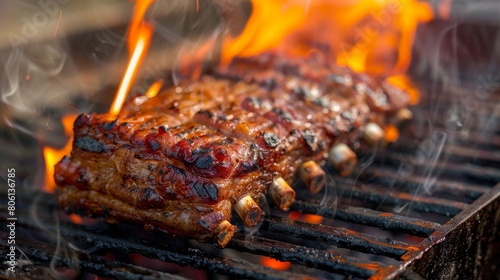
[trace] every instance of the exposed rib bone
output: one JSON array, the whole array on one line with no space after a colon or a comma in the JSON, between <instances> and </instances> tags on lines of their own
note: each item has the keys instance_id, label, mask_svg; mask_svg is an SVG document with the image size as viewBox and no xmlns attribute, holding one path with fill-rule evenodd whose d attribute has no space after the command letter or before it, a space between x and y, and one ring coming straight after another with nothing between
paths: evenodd
<instances>
[{"instance_id":1,"label":"exposed rib bone","mask_svg":"<svg viewBox=\"0 0 500 280\"><path fill-rule=\"evenodd\" d=\"M320 166L316 162L312 161L307 161L300 166L299 174L301 179L306 185L311 193L315 194L319 192L323 188L326 183L326 176L324 172Z\"/></svg>"},{"instance_id":2,"label":"exposed rib bone","mask_svg":"<svg viewBox=\"0 0 500 280\"><path fill-rule=\"evenodd\" d=\"M329 152L329 159L335 169L339 172L341 176L347 176L351 173L355 166L357 162L357 157L355 153L344 143L340 143L331 148Z\"/></svg>"},{"instance_id":3,"label":"exposed rib bone","mask_svg":"<svg viewBox=\"0 0 500 280\"><path fill-rule=\"evenodd\" d=\"M269 189L270 195L279 208L283 210L288 210L295 198L295 192L284 179L280 177L274 180L270 188Z\"/></svg>"},{"instance_id":4,"label":"exposed rib bone","mask_svg":"<svg viewBox=\"0 0 500 280\"><path fill-rule=\"evenodd\" d=\"M245 196L238 201L234 206L234 209L236 212L242 219L245 225L249 227L253 227L257 225L262 215L262 211L255 201L249 196Z\"/></svg>"},{"instance_id":5,"label":"exposed rib bone","mask_svg":"<svg viewBox=\"0 0 500 280\"><path fill-rule=\"evenodd\" d=\"M376 144L384 138L384 132L382 128L377 124L372 122L373 123L368 123L365 127L363 133L363 139L370 145L374 145Z\"/></svg>"},{"instance_id":6,"label":"exposed rib bone","mask_svg":"<svg viewBox=\"0 0 500 280\"><path fill-rule=\"evenodd\" d=\"M226 220L222 220L224 221L220 222L215 231L215 236L216 241L221 248L225 247L232 238L236 230L236 227Z\"/></svg>"},{"instance_id":7,"label":"exposed rib bone","mask_svg":"<svg viewBox=\"0 0 500 280\"><path fill-rule=\"evenodd\" d=\"M404 123L413 119L413 113L407 108L403 108L397 111L395 118L395 125L400 125Z\"/></svg>"}]
</instances>

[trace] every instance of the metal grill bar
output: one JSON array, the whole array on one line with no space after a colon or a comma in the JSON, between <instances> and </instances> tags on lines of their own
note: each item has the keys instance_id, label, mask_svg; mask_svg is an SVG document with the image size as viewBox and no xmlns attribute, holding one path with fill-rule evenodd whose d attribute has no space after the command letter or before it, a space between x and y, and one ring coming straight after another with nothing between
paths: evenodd
<instances>
[{"instance_id":1,"label":"metal grill bar","mask_svg":"<svg viewBox=\"0 0 500 280\"><path fill-rule=\"evenodd\" d=\"M387 267L382 264L344 256L340 253L335 253L331 251L321 250L303 246L299 246L257 236L245 236L238 233L230 243L229 247L240 251L264 255L285 261L290 261L294 263L343 274L347 273L353 276L367 278L371 276L378 270Z\"/></svg>"},{"instance_id":2,"label":"metal grill bar","mask_svg":"<svg viewBox=\"0 0 500 280\"><path fill-rule=\"evenodd\" d=\"M468 137L464 138L452 139L458 144L460 144L460 147L464 146L468 147L470 146L483 149L486 149L500 146L500 137L492 133L489 134L482 130L478 131L468 131ZM422 137L420 135L431 135L432 131L429 127L421 127L417 130L419 135L415 135L415 132L411 131L407 131L395 142L391 144L391 147L394 147L398 149L408 149L408 146L400 144L400 142L407 144L415 145L415 141Z\"/></svg>"},{"instance_id":3,"label":"metal grill bar","mask_svg":"<svg viewBox=\"0 0 500 280\"><path fill-rule=\"evenodd\" d=\"M480 185L473 185L465 183L443 179L438 179L433 184L433 189L448 196L451 195L457 195L464 196L471 199L476 199L489 190L491 188ZM395 176L394 172L382 167L375 166L363 171L365 177L371 176L379 178L391 178L394 185L392 185L402 191L411 191L425 184L426 182L425 178L413 176Z\"/></svg>"},{"instance_id":4,"label":"metal grill bar","mask_svg":"<svg viewBox=\"0 0 500 280\"><path fill-rule=\"evenodd\" d=\"M78 226L66 224L62 224L58 227L50 222L44 222L44 226L48 231L60 234L66 238L77 240L84 240L91 243L91 246L82 253L85 258L91 258L91 255L98 254L104 251L113 251L128 254L138 253L146 257L163 261L179 264L184 266L187 265L200 269L246 279L288 279L296 277L311 277L285 271L278 271L240 259L229 258L212 254L199 249L180 245L161 243L137 238L130 236L120 236L115 232L101 229L90 226ZM40 258L48 264L50 260L48 252L54 252L56 248L42 247L37 251L34 245L34 251L29 251L35 256L41 255L46 257ZM25 229L29 229L35 237L40 229L33 226L35 222L27 220L20 219L16 222ZM90 262L85 264L93 274L99 272L92 269L94 263ZM6 221L6 217L1 216L1 220ZM31 246L29 242L24 246ZM25 239L19 239L20 243ZM63 262L62 265L69 265ZM45 213L49 211L41 211ZM95 263L99 263L98 259Z\"/></svg>"},{"instance_id":5,"label":"metal grill bar","mask_svg":"<svg viewBox=\"0 0 500 280\"><path fill-rule=\"evenodd\" d=\"M205 253L196 249L186 249L182 247L163 244L161 248L152 248L157 244L132 237L128 238L120 236L106 230L99 229L96 231L95 227L62 224L58 227L50 222L44 222L45 230L52 232L58 232L67 238L90 241L91 246L77 256L84 263L82 267L93 273L99 271L98 267L105 268L118 268L124 264L106 260L90 260L91 255L110 250L118 251L128 254L137 253L152 258L159 259L163 261L179 263L192 266L197 268L206 269L201 263L205 262L209 264L215 260ZM301 246L255 236L245 236L240 233L235 236L228 247L240 251L264 255L306 266L311 266L331 272L348 273L358 277L368 278L378 270L387 267L382 264L344 256L338 253ZM53 256L45 252L56 252L52 245L39 246L24 238L19 240L27 250L28 254L46 263L50 262ZM248 271L230 274L234 276L242 276L246 278L259 279L262 275L256 274L255 265L243 262L243 266ZM135 266L131 266L127 274L119 275L103 275L106 276L127 279L136 279L138 275L131 272ZM38 229L30 221L20 220L19 224L25 229L30 229L35 236ZM59 265L72 266L68 259L61 259ZM276 272L276 277L281 276L285 277L288 273ZM228 267L221 267L220 272L227 273ZM270 277L274 275L268 271L264 273ZM146 275L149 270L146 270L139 275ZM150 277L156 277L153 273ZM2 220L7 219L2 216Z\"/></svg>"},{"instance_id":6,"label":"metal grill bar","mask_svg":"<svg viewBox=\"0 0 500 280\"><path fill-rule=\"evenodd\" d=\"M318 201L313 202L297 200L291 207L291 209L306 213L316 214L320 214L325 217L335 219L337 219L348 222L377 227L384 229L405 233L421 237L428 237L440 224L423 220L401 216L390 213L385 213L365 208L356 207L338 208L326 207Z\"/></svg>"},{"instance_id":7,"label":"metal grill bar","mask_svg":"<svg viewBox=\"0 0 500 280\"><path fill-rule=\"evenodd\" d=\"M372 185L368 186L362 185L356 185L353 181L347 184L340 184L337 188L342 196L359 199L364 201L368 201L380 205L382 204L396 206L411 205L412 210L421 212L434 213L450 217L457 214L466 208L468 204L444 199L425 197L404 192L400 192L389 190L383 186Z\"/></svg>"},{"instance_id":8,"label":"metal grill bar","mask_svg":"<svg viewBox=\"0 0 500 280\"><path fill-rule=\"evenodd\" d=\"M417 250L417 248L406 243L392 240L389 238L370 235L361 233L344 228L310 224L305 222L292 220L276 216L272 216L269 220L264 221L264 227L271 232L283 234L298 237L307 240L315 240L325 242L339 247L346 248L369 254L378 254L394 258L399 260L402 255L408 251Z\"/></svg>"},{"instance_id":9,"label":"metal grill bar","mask_svg":"<svg viewBox=\"0 0 500 280\"><path fill-rule=\"evenodd\" d=\"M462 145L455 145L452 143L447 143L443 148L441 152L448 158L458 159L462 160L469 159L480 159L484 161L493 162L500 162L500 152L493 149L478 149L483 147L468 147L463 143L459 143ZM409 147L415 146L415 140L407 139L398 139L398 141L391 144L392 151L396 151L399 153L406 153L409 151ZM489 145L495 146L494 142L490 142ZM496 147L500 146L500 143L496 143L497 145ZM476 146L479 143L475 143Z\"/></svg>"},{"instance_id":10,"label":"metal grill bar","mask_svg":"<svg viewBox=\"0 0 500 280\"><path fill-rule=\"evenodd\" d=\"M343 178L332 175L336 187L330 189L340 196L336 205L326 205L320 201L322 194L310 195L311 200L297 200L290 208L303 213L318 214L326 218L335 219L354 224L358 231L331 225L327 220L323 226L277 216L284 213L271 210L271 216L264 220L254 235L237 233L226 249L222 250L193 241L146 233L139 226L131 229L146 237L139 238L126 235L130 225L109 226L101 224L97 226L76 225L62 222L59 226L50 215L58 211L52 195L42 194L38 211L42 217L44 229L52 236L58 235L74 243L83 243L86 250L75 252L79 260L79 267L82 271L106 277L125 279L182 279L173 275L102 257L105 253L112 252L125 256L136 254L149 258L204 270L236 278L259 279L314 278L303 274L308 273L307 267L312 267L315 271L329 276L333 273L348 277L371 278L393 277L405 273L416 276L406 268L434 246L447 243L451 236L458 240L475 238L473 234L463 237L456 229L463 231L473 223L474 214L481 206L492 201L488 196L494 194L497 200L492 205L498 205L498 188L490 188L500 180L500 173L495 164L500 162L497 149L500 140L497 128L491 127L481 132L473 128L468 139L449 139L443 147L441 159L434 166L438 171L433 178L434 194L430 197L418 187L425 185L429 168L425 162L411 161L412 172L405 174L400 168L403 161L412 157L414 152L424 140L414 137L410 127L400 139L373 157L373 150L360 153L360 160L373 159L369 167L359 171L358 176ZM26 236L43 236L25 207L20 207L18 224L21 231L16 238L21 247L35 263L46 266L53 258L58 266L74 267L72 260L63 256L54 256L56 249L47 239L43 242L32 240ZM258 260L262 255L293 263L292 269L288 271L277 271L260 265ZM435 219L445 224L399 215L390 206L399 206L409 205L412 211L437 214L424 219ZM397 232L426 238L417 245L414 237L405 242L393 240L401 237ZM378 230L373 234L361 233L369 228L356 225L370 226L388 230L381 234ZM499 224L495 220L499 214L491 219L481 213L482 223ZM32 206L34 198L18 196L18 200ZM350 256L344 248L352 250L357 257ZM375 211L380 207L389 213ZM468 225L456 226L466 220ZM252 258L246 260L240 252ZM1 233L0 238L4 239L7 233ZM371 262L372 256L378 262Z\"/></svg>"},{"instance_id":11,"label":"metal grill bar","mask_svg":"<svg viewBox=\"0 0 500 280\"><path fill-rule=\"evenodd\" d=\"M182 280L186 278L141 267L117 261L109 260L103 258L81 253L76 253L78 258L77 261L66 256L54 256L54 252L57 252L57 248L53 245L20 236L16 236L16 243L19 250L30 257L30 261L35 261L39 264L43 265L47 265L55 260L55 267L63 266L69 268L75 268L106 277L112 277L118 279L145 279L143 280L156 279ZM24 275L30 279L34 279L29 271L25 272L20 271L15 273L18 280ZM4 232L0 232L0 238L2 241L7 240L8 234ZM45 278L41 275L39 275L41 280Z\"/></svg>"},{"instance_id":12,"label":"metal grill bar","mask_svg":"<svg viewBox=\"0 0 500 280\"><path fill-rule=\"evenodd\" d=\"M498 184L474 202L464 211L454 217L438 229L428 238L421 242L421 250L406 253L403 257L405 264L394 270L379 271L373 278L378 279L385 278L392 279L405 270L417 270L424 276L417 279L446 279L450 278L477 279L497 279L500 272L496 266L498 262L498 256L494 248L498 249L500 242L499 221L500 213L500 184ZM480 251L489 244L492 251ZM427 261L421 258L425 249L427 253ZM476 267L472 269L468 266L475 262ZM483 235L483 231L488 231L491 235ZM485 263L492 266L482 265L477 263ZM487 269L477 269L482 267Z\"/></svg>"},{"instance_id":13,"label":"metal grill bar","mask_svg":"<svg viewBox=\"0 0 500 280\"><path fill-rule=\"evenodd\" d=\"M475 165L466 160L466 163L453 163L447 160L445 161L439 161L435 163L434 168L439 171L440 176L447 176L451 178L458 176L464 177L467 176L477 178L477 179L490 181L492 185L499 181L500 181L500 175L497 169L490 167L481 165ZM394 163L399 164L403 155L407 152L405 151L397 151L385 150L380 152L376 158L375 157L374 163ZM416 161L411 163L416 172L422 172L426 168L428 168L427 163L420 163Z\"/></svg>"}]
</instances>

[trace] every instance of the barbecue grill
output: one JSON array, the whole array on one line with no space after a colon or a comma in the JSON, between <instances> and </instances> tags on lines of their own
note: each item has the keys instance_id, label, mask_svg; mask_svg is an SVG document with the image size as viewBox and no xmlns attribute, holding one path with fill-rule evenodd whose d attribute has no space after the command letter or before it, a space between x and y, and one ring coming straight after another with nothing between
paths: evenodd
<instances>
[{"instance_id":1,"label":"barbecue grill","mask_svg":"<svg viewBox=\"0 0 500 280\"><path fill-rule=\"evenodd\" d=\"M427 138L440 137L439 128L427 131L419 138L415 138L414 125L409 124L402 132L401 140L374 154L368 150L362 153L364 159L354 176L345 179L332 174L326 193L314 196L301 194L290 210L319 215L324 218L321 224L291 219L287 214L270 207L261 225L255 231L245 231L240 221L240 230L225 249L217 249L210 245L145 232L139 227L128 225L110 225L99 222L76 224L61 216L51 195L36 191L29 196L18 196L19 204L16 241L22 254L17 277L44 278L62 267L77 270L84 274L124 279L183 279L174 273L186 269L209 271L206 277L225 275L250 279L274 278L279 279L303 277L322 278L343 277L389 279L396 277L415 279L453 278L457 277L491 279L499 273L495 257L499 244L500 175L498 151L485 151L500 142L498 128L474 133L468 140L448 139L443 143L442 154L435 162L436 173L428 176L427 159L418 164L414 158L411 172L404 164ZM261 255L293 263L288 271L273 270L258 263ZM134 264L134 255L167 263L159 270ZM428 111L431 101L426 100L412 109L416 115ZM6 200L2 197L2 222L7 223ZM2 249L6 249L7 232L2 231ZM436 191L426 190L426 184L431 184Z\"/></svg>"},{"instance_id":2,"label":"barbecue grill","mask_svg":"<svg viewBox=\"0 0 500 280\"><path fill-rule=\"evenodd\" d=\"M299 182L295 187L298 199L292 204L290 213L278 210L272 203L263 208L265 215L257 228L247 229L235 214L233 223L238 225L238 231L224 250L189 239L183 239L145 231L140 226L124 224L111 225L97 219L76 219L61 212L51 194L27 186L34 185L39 178L31 176L28 168L19 169L16 199L16 235L17 257L16 275L3 268L0 277L8 279L12 277L29 279L72 278L92 279L99 277L122 279L210 279L214 278L273 279L340 279L344 278L361 279L500 279L500 268L494 254L500 251L500 132L499 119L500 89L488 88L488 98L480 98L473 94L478 90L476 84L467 77L459 77L460 84L438 87L424 75L416 75L422 95L422 101L411 109L416 118L401 128L399 140L384 147L359 147L359 163L352 175L346 178L330 171L326 188L318 194L309 194ZM13 134L11 129L2 130L2 153L6 153L6 161L1 163L3 171L10 162L18 169L30 161L20 149L27 149L33 156L33 140L22 132ZM290 264L285 271L263 265L263 256ZM77 96L68 104L97 103L96 108L109 101ZM2 194L0 198L1 222L8 224L7 196ZM463 98L474 96L474 110L464 110L456 106ZM0 234L0 248L7 253L9 233L3 225ZM76 45L92 33L83 33L68 40ZM304 214L314 214L319 223L306 219ZM8 151L6 143L17 148ZM426 67L424 56L419 67ZM8 264L2 260L2 268ZM325 170L334 170L327 165Z\"/></svg>"}]
</instances>

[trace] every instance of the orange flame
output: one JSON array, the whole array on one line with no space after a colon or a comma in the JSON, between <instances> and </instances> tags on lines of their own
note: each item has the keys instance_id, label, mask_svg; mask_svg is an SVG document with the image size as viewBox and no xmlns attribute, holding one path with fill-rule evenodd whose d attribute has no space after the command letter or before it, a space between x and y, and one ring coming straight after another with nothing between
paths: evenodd
<instances>
[{"instance_id":1,"label":"orange flame","mask_svg":"<svg viewBox=\"0 0 500 280\"><path fill-rule=\"evenodd\" d=\"M409 96L409 98L410 104L414 105L420 102L420 94L418 90L406 75L396 75L388 78L387 81L388 82L393 85L405 91Z\"/></svg>"},{"instance_id":2,"label":"orange flame","mask_svg":"<svg viewBox=\"0 0 500 280\"><path fill-rule=\"evenodd\" d=\"M145 94L148 98L152 98L156 96L160 90L163 85L165 81L166 80L161 79L154 82L146 92Z\"/></svg>"},{"instance_id":3,"label":"orange flame","mask_svg":"<svg viewBox=\"0 0 500 280\"><path fill-rule=\"evenodd\" d=\"M242 33L237 38L232 38L228 35L225 39L221 59L223 63L229 63L234 57L239 56L245 57L255 55L278 47L285 36L298 29L307 19L304 9L305 7L303 3L297 3L297 1L277 0L273 1L263 0L252 0L253 9L252 13Z\"/></svg>"},{"instance_id":4,"label":"orange flame","mask_svg":"<svg viewBox=\"0 0 500 280\"><path fill-rule=\"evenodd\" d=\"M112 105L109 112L114 115L118 114L129 91L136 74L143 59L149 47L153 31L153 25L143 19L144 15L148 8L154 0L138 0L135 5L133 18L129 30L127 40L130 54L129 62ZM45 183L43 189L48 192L54 192L55 184L53 176L54 172L54 166L64 155L70 155L72 143L72 127L77 115L69 115L64 117L62 121L65 131L65 135L70 139L62 149L58 149L47 146L43 148L43 152L46 170ZM157 85L158 91L161 85ZM74 220L78 218L71 217ZM152 95L155 93L148 93Z\"/></svg>"},{"instance_id":5,"label":"orange flame","mask_svg":"<svg viewBox=\"0 0 500 280\"><path fill-rule=\"evenodd\" d=\"M317 51L323 53L328 61L342 66L346 66L357 72L362 72L387 77L388 82L406 91L410 98L410 104L417 104L420 99L420 93L405 74L410 65L412 48L418 24L432 20L435 16L433 8L428 1L408 0L317 0L313 1L297 0L252 0L253 10L245 28L239 36L233 38L228 34L224 39L221 60L223 64L227 64L236 56L246 57L260 54L265 51L271 51L293 56L306 57ZM396 141L400 133L393 125L385 128L385 137L388 142ZM448 13L449 0L437 12ZM319 221L312 217L303 217L313 223Z\"/></svg>"},{"instance_id":6,"label":"orange flame","mask_svg":"<svg viewBox=\"0 0 500 280\"><path fill-rule=\"evenodd\" d=\"M235 38L226 35L223 48L222 61L227 64L236 56L247 57L271 50L299 56L305 56L318 49L324 50L327 46L328 59L340 65L347 66L358 72L389 75L405 73L411 61L411 50L417 25L421 22L428 22L435 16L430 3L411 0L320 0L313 1L295 0L252 0L253 10L249 20L241 35Z\"/></svg>"},{"instance_id":7,"label":"orange flame","mask_svg":"<svg viewBox=\"0 0 500 280\"><path fill-rule=\"evenodd\" d=\"M151 23L144 20L144 16L148 8L154 0L138 0L134 8L134 14L130 26L127 38L129 53L130 58L124 75L121 81L116 95L109 112L113 115L117 115L121 109L134 80L140 66L149 48L154 27Z\"/></svg>"},{"instance_id":8,"label":"orange flame","mask_svg":"<svg viewBox=\"0 0 500 280\"><path fill-rule=\"evenodd\" d=\"M70 138L64 147L60 149L53 148L47 146L43 148L43 153L45 161L45 183L42 189L47 192L53 192L55 187L54 175L54 165L64 156L70 154L72 145L72 127L77 115L73 114L63 117L62 122L64 128L64 132L67 137Z\"/></svg>"}]
</instances>

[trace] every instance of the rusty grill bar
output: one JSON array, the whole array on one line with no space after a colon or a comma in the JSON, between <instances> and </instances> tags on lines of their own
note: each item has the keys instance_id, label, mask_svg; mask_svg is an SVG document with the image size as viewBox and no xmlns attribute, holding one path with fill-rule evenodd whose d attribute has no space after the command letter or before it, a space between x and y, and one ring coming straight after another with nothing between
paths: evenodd
<instances>
[{"instance_id":1,"label":"rusty grill bar","mask_svg":"<svg viewBox=\"0 0 500 280\"><path fill-rule=\"evenodd\" d=\"M325 204L325 197L299 193L299 198L291 207L292 211L321 215L324 219L320 225L289 218L286 213L271 209L255 233L245 233L239 220L240 229L226 249L221 250L209 245L147 232L135 226L125 225L110 226L101 222L97 225L78 225L56 218L59 213L51 195L39 193L18 199L24 206L19 214L17 244L29 261L22 264L23 275L32 276L50 266L57 267L77 268L83 272L100 276L124 279L184 279L177 275L139 266L124 255L139 254L147 258L203 270L210 274L253 279L281 279L303 277L315 278L346 277L381 279L404 275L411 277L430 276L422 268L430 269L429 259L445 252L433 252L433 247L448 246L445 240L459 240L473 237L461 235L463 231L470 231L478 226L477 218L491 230L478 238L486 238L489 243L480 248L498 247L498 228L500 185L496 185L500 180L498 145L499 130L473 133L469 139L455 141L443 147L442 158L435 162L436 173L428 169L425 163L412 163L412 173L406 174L401 168L403 160L419 147L411 127L407 127L399 141L373 155L373 151L361 152L360 172L349 178L331 177L334 182L327 189L330 200ZM289 271L278 271L263 266L257 261L261 255L293 263ZM74 257L64 256L54 243L58 236L62 238L59 242L68 242L82 249L73 249ZM428 177L432 177L434 190L431 195L423 189ZM425 102L413 109L417 115L428 109ZM105 255L111 252L122 257L111 259ZM36 215L26 210L36 204ZM2 242L7 240L7 232L0 232ZM6 222L6 211L2 211L2 220ZM485 262L491 261L491 256L487 255ZM2 250L8 245L1 243ZM130 236L128 232L142 237ZM430 130L424 135L429 138ZM32 200L36 195L38 203Z\"/></svg>"}]
</instances>

